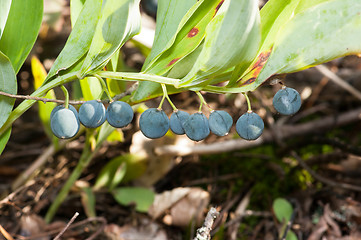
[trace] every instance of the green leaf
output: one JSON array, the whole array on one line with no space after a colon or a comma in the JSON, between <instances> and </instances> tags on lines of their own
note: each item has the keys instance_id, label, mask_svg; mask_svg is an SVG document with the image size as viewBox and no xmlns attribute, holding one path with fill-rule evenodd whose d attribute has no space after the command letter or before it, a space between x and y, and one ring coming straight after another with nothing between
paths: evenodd
<instances>
[{"instance_id":1,"label":"green leaf","mask_svg":"<svg viewBox=\"0 0 361 240\"><path fill-rule=\"evenodd\" d=\"M122 181L128 181L136 178L140 176L145 172L146 166L143 158L133 154L125 154L119 156L112 159L103 167L98 176L94 187L97 189L105 187L112 189L118 185Z\"/></svg>"},{"instance_id":2,"label":"green leaf","mask_svg":"<svg viewBox=\"0 0 361 240\"><path fill-rule=\"evenodd\" d=\"M112 193L114 197L117 202L123 205L136 204L135 209L140 212L147 212L149 208L152 204L154 200L155 196L154 192L151 190L145 188L137 187L121 187L123 188L118 188L113 190Z\"/></svg>"},{"instance_id":3,"label":"green leaf","mask_svg":"<svg viewBox=\"0 0 361 240\"><path fill-rule=\"evenodd\" d=\"M273 205L273 210L277 219L280 223L287 223L290 219L293 212L293 208L292 206L286 199L282 198L278 198L274 200Z\"/></svg>"},{"instance_id":4,"label":"green leaf","mask_svg":"<svg viewBox=\"0 0 361 240\"><path fill-rule=\"evenodd\" d=\"M216 15L209 24L206 29L206 33L204 46L192 69L182 80L180 86L192 86L203 82L213 75L219 74L228 69L240 64L248 66L256 56L258 50L260 38L259 19L259 13L257 1L252 0L230 0L224 2L218 11Z\"/></svg>"},{"instance_id":5,"label":"green leaf","mask_svg":"<svg viewBox=\"0 0 361 240\"><path fill-rule=\"evenodd\" d=\"M44 129L48 137L53 141L58 141L58 138L54 136L54 135L51 130L50 123L50 115L53 108L57 106L57 104L53 102L49 102L45 103L40 101L38 101L39 111L39 116L41 120L44 127ZM34 88L37 89L42 85L47 75L46 71L44 67L39 60L34 56L31 60L31 67L34 80ZM56 99L55 95L54 90L49 90L45 96L45 98L52 99Z\"/></svg>"},{"instance_id":6,"label":"green leaf","mask_svg":"<svg viewBox=\"0 0 361 240\"><path fill-rule=\"evenodd\" d=\"M12 0L1 0L0 3L0 40L5 26L5 24L7 20L10 9L11 3Z\"/></svg>"},{"instance_id":7,"label":"green leaf","mask_svg":"<svg viewBox=\"0 0 361 240\"><path fill-rule=\"evenodd\" d=\"M103 92L102 86L98 79L94 77L86 77L86 78L79 80L82 92L83 97L85 101L93 100L95 99L99 99L100 94Z\"/></svg>"},{"instance_id":8,"label":"green leaf","mask_svg":"<svg viewBox=\"0 0 361 240\"><path fill-rule=\"evenodd\" d=\"M57 58L49 72L47 77L45 83L49 81L58 71L63 70L69 69L75 65L80 62L82 66L82 58L88 51L94 35L96 26L99 20L101 12L102 0L87 0L82 10L66 43L63 49Z\"/></svg>"},{"instance_id":9,"label":"green leaf","mask_svg":"<svg viewBox=\"0 0 361 240\"><path fill-rule=\"evenodd\" d=\"M295 233L291 230L289 230L286 237L286 240L298 240L298 239Z\"/></svg>"},{"instance_id":10,"label":"green leaf","mask_svg":"<svg viewBox=\"0 0 361 240\"><path fill-rule=\"evenodd\" d=\"M27 57L34 44L39 32L43 14L43 0L12 0L10 10L5 26L0 42L0 50L9 58L16 73L17 73Z\"/></svg>"},{"instance_id":11,"label":"green leaf","mask_svg":"<svg viewBox=\"0 0 361 240\"><path fill-rule=\"evenodd\" d=\"M79 16L81 11L84 6L86 0L71 0L70 3L70 15L72 27L74 27L78 17Z\"/></svg>"},{"instance_id":12,"label":"green leaf","mask_svg":"<svg viewBox=\"0 0 361 240\"><path fill-rule=\"evenodd\" d=\"M321 3L332 1L333 0L304 0L300 1L300 2L295 10L295 14L297 14L307 9L315 6Z\"/></svg>"},{"instance_id":13,"label":"green leaf","mask_svg":"<svg viewBox=\"0 0 361 240\"><path fill-rule=\"evenodd\" d=\"M156 29L155 36L152 49L150 54L146 60L143 66L143 71L147 67L152 60L163 51L167 44L173 37L177 31L179 24L183 17L187 12L197 1L195 0L159 0L158 3L157 14Z\"/></svg>"},{"instance_id":14,"label":"green leaf","mask_svg":"<svg viewBox=\"0 0 361 240\"><path fill-rule=\"evenodd\" d=\"M4 134L0 135L0 156L3 151L10 137L11 133L11 127L7 129L5 133L4 131Z\"/></svg>"},{"instance_id":15,"label":"green leaf","mask_svg":"<svg viewBox=\"0 0 361 240\"><path fill-rule=\"evenodd\" d=\"M129 39L140 31L140 23L139 0L108 0L103 2L102 11L102 15L96 27L94 36L88 53L84 61L81 72L84 75L88 74L105 66L115 52Z\"/></svg>"},{"instance_id":16,"label":"green leaf","mask_svg":"<svg viewBox=\"0 0 361 240\"><path fill-rule=\"evenodd\" d=\"M10 61L8 57L1 52L0 53L0 91L11 94L16 94L17 92L17 82L14 70ZM0 126L1 126L5 123L9 116L12 110L13 106L15 102L15 99L1 95L0 96Z\"/></svg>"},{"instance_id":17,"label":"green leaf","mask_svg":"<svg viewBox=\"0 0 361 240\"><path fill-rule=\"evenodd\" d=\"M175 40L175 35L178 29L179 24L188 11L197 1L195 0L190 0L186 1L182 0L159 0L158 3L157 15L156 28L155 36L153 46L149 55L145 61L143 65L142 70L144 71L154 59L168 48L170 48L166 45ZM152 96L158 96L158 93L162 91L160 85L160 84L149 81L140 82L138 88L133 93L131 98L133 102L139 102Z\"/></svg>"},{"instance_id":18,"label":"green leaf","mask_svg":"<svg viewBox=\"0 0 361 240\"><path fill-rule=\"evenodd\" d=\"M181 60L196 49L205 36L206 28L209 23L213 18L224 1L222 0L211 0L207 1L199 1L191 8L183 18L179 25L177 32L158 56L154 58L147 68L143 71L146 73L151 73L159 75L163 75L171 69L177 61Z\"/></svg>"},{"instance_id":19,"label":"green leaf","mask_svg":"<svg viewBox=\"0 0 361 240\"><path fill-rule=\"evenodd\" d=\"M292 17L296 8L301 0L269 0L265 5L260 11L261 21L261 47L259 52L262 52L271 48L276 39L276 37L279 31Z\"/></svg>"},{"instance_id":20,"label":"green leaf","mask_svg":"<svg viewBox=\"0 0 361 240\"><path fill-rule=\"evenodd\" d=\"M87 216L87 217L91 218L92 217L96 217L96 210L95 208L96 204L96 200L95 195L91 188L87 187L85 187L81 189L81 201L85 212Z\"/></svg>"},{"instance_id":21,"label":"green leaf","mask_svg":"<svg viewBox=\"0 0 361 240\"><path fill-rule=\"evenodd\" d=\"M334 0L319 4L300 13L290 20L279 33L272 53L257 79L255 82L254 88L258 86L271 76L277 74L288 73L298 71L319 64L326 62L339 57L351 54L356 54L361 52L361 17L360 12L361 6L361 2L357 0Z\"/></svg>"}]
</instances>

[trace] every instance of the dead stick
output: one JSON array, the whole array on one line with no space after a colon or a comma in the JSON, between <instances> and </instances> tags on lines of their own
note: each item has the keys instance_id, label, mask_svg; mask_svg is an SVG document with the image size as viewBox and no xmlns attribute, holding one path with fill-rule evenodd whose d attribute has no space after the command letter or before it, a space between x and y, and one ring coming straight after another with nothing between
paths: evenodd
<instances>
[{"instance_id":1,"label":"dead stick","mask_svg":"<svg viewBox=\"0 0 361 240\"><path fill-rule=\"evenodd\" d=\"M196 240L210 240L211 238L210 231L211 233L213 222L214 224L214 220L218 217L219 213L216 209L217 208L212 207L207 214L207 215L204 222L202 227L198 229L197 228L197 233L195 238L193 239Z\"/></svg>"},{"instance_id":2,"label":"dead stick","mask_svg":"<svg viewBox=\"0 0 361 240\"><path fill-rule=\"evenodd\" d=\"M297 161L301 167L302 167L307 171L311 174L310 175L318 181L330 186L335 187L341 188L354 191L358 191L361 192L361 187L358 186L345 183L338 183L319 175L306 164L306 163L296 152L292 151L291 154Z\"/></svg>"},{"instance_id":3,"label":"dead stick","mask_svg":"<svg viewBox=\"0 0 361 240\"><path fill-rule=\"evenodd\" d=\"M79 214L80 213L76 212L73 217L72 217L68 223L64 228L53 240L59 240L60 238L70 226L75 220L78 216Z\"/></svg>"}]
</instances>

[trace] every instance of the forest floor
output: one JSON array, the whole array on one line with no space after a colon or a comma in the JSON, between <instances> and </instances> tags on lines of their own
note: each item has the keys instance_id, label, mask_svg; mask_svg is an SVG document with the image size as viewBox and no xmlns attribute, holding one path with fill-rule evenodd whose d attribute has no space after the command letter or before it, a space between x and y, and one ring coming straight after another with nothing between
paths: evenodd
<instances>
[{"instance_id":1,"label":"forest floor","mask_svg":"<svg viewBox=\"0 0 361 240\"><path fill-rule=\"evenodd\" d=\"M287 233L290 240L295 236L299 239L361 239L361 101L360 97L361 87L361 57L349 56L323 65L286 76L281 82L300 91L302 99L301 111L291 116L282 116L276 113L272 105L272 97L280 88L280 84L267 82L250 95L253 110L263 118L266 127L264 133L258 140L250 142L240 139L233 126L230 133L224 137L210 136L202 142L194 143L184 137L170 134L158 140L148 140L139 133L138 112L131 125L120 132L123 136L123 141L104 143L60 207L51 223L45 223L44 218L51 204L76 165L84 147L84 134L66 143L58 150L54 149L42 126L36 104L14 123L10 140L0 158L0 235L0 239L52 239L63 230L62 239L157 239L161 240L192 239L210 208L215 207L219 213L213 225L212 239L278 239ZM155 200L149 210L140 210L136 207L143 201L127 204L121 204L113 198L114 192L93 188L96 180L105 164L116 158L130 154L143 155L140 165L135 164L134 171L144 168L142 175L120 183L121 189L149 188L155 193ZM68 8L64 8L56 25L49 28L44 27L31 55L38 57L48 71L70 32ZM213 109L228 111L235 121L248 109L243 94L219 95L205 93L204 97ZM190 113L196 112L199 105L198 97L190 91L170 96L177 107ZM29 59L18 74L19 94L26 95L33 92L33 78ZM126 44L123 51L127 65L138 71L144 59L139 50L131 44ZM346 83L356 88L356 93L352 94L341 87L340 82ZM145 103L148 107L158 106L159 98ZM279 222L279 214L289 215L288 222ZM167 103L163 108L168 115L173 111ZM139 199L147 201L148 196L138 195ZM91 189L93 194L89 194L86 189ZM73 217L73 222L66 226Z\"/></svg>"}]
</instances>

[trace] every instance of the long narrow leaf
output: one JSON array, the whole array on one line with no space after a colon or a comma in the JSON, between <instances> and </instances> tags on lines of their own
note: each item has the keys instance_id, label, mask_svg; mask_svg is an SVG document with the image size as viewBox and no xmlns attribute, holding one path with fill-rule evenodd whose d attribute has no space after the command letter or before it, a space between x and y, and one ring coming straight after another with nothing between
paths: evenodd
<instances>
[{"instance_id":1,"label":"long narrow leaf","mask_svg":"<svg viewBox=\"0 0 361 240\"><path fill-rule=\"evenodd\" d=\"M181 60L196 49L202 41L205 35L207 25L213 19L221 5L223 4L224 0L209 0L207 1L200 1L191 8L183 18L179 25L176 35L169 41L164 49L149 65L144 72L162 75L169 71L173 67L176 62Z\"/></svg>"},{"instance_id":2,"label":"long narrow leaf","mask_svg":"<svg viewBox=\"0 0 361 240\"><path fill-rule=\"evenodd\" d=\"M154 40L150 55L146 60L143 66L143 71L147 67L150 62L165 49L167 43L172 39L176 32L178 28L179 24L183 17L187 12L197 1L195 0L159 0L158 3L157 16L155 37Z\"/></svg>"},{"instance_id":3,"label":"long narrow leaf","mask_svg":"<svg viewBox=\"0 0 361 240\"><path fill-rule=\"evenodd\" d=\"M228 0L223 3L216 15L207 27L204 47L192 69L186 77L182 79L181 86L188 86L197 85L213 75L220 73L239 64L243 64L248 65L255 57L258 50L260 38L259 19L259 12L257 2L253 0Z\"/></svg>"},{"instance_id":4,"label":"long narrow leaf","mask_svg":"<svg viewBox=\"0 0 361 240\"><path fill-rule=\"evenodd\" d=\"M90 45L94 35L96 25L98 22L100 17L102 2L102 0L87 0L82 10L66 43L62 51L57 58L49 72L47 77L45 83L49 81L58 71L72 68L75 64L81 60L84 55L88 52Z\"/></svg>"},{"instance_id":5,"label":"long narrow leaf","mask_svg":"<svg viewBox=\"0 0 361 240\"><path fill-rule=\"evenodd\" d=\"M0 40L5 26L5 24L7 20L10 9L11 4L11 0L1 0L0 3Z\"/></svg>"},{"instance_id":6,"label":"long narrow leaf","mask_svg":"<svg viewBox=\"0 0 361 240\"><path fill-rule=\"evenodd\" d=\"M255 87L260 84L272 75L298 71L345 55L361 53L361 17L360 12L361 6L361 2L357 0L333 0L317 5L302 12L297 15L280 31L272 53L263 69L255 82Z\"/></svg>"},{"instance_id":7,"label":"long narrow leaf","mask_svg":"<svg viewBox=\"0 0 361 240\"><path fill-rule=\"evenodd\" d=\"M5 26L0 42L0 50L9 58L16 73L17 73L27 57L31 50L34 44L39 32L43 14L43 0L12 0L10 10Z\"/></svg>"},{"instance_id":8,"label":"long narrow leaf","mask_svg":"<svg viewBox=\"0 0 361 240\"><path fill-rule=\"evenodd\" d=\"M17 82L15 73L11 63L8 57L1 52L0 53L0 91L2 91L11 94L16 94L17 92ZM12 110L13 106L15 102L15 99L0 95L0 126L2 126L9 116Z\"/></svg>"},{"instance_id":9,"label":"long narrow leaf","mask_svg":"<svg viewBox=\"0 0 361 240\"><path fill-rule=\"evenodd\" d=\"M95 33L88 53L84 61L81 72L84 76L92 71L100 69L105 66L115 52L129 39L140 31L140 23L139 0L108 0L103 2L102 11L102 15L96 27Z\"/></svg>"}]
</instances>

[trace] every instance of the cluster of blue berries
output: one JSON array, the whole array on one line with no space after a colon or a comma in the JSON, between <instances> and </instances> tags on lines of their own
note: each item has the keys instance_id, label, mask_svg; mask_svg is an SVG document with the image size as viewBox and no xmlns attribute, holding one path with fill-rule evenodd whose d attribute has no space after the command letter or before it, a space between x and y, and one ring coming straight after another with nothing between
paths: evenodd
<instances>
[{"instance_id":1,"label":"cluster of blue berries","mask_svg":"<svg viewBox=\"0 0 361 240\"><path fill-rule=\"evenodd\" d=\"M158 108L150 108L143 112L140 117L139 124L141 132L147 137L153 139L159 138L165 135L170 128L173 133L180 135L186 134L189 139L196 141L200 141L206 138L211 132L218 136L224 136L228 134L233 124L233 120L229 113L221 110L212 110L209 119L202 113L198 112L191 115L184 111L179 110L175 110L169 118L164 111ZM113 101L106 110L102 103L96 100L92 100L85 103L79 107L79 114L74 107L70 105L68 109L62 105L55 107L51 114L51 128L55 136L59 138L70 138L76 135L79 129L81 123L88 128L95 128L100 126L107 120L110 125L117 128L121 128L126 126L132 121L134 114L130 105L121 101ZM243 138L247 140L254 140L261 136L264 129L264 123L261 117L257 114L249 110L238 119L236 123L236 132ZM273 105L278 112L285 115L290 115L295 113L301 108L301 99L299 94L295 89L284 87L276 93L273 99Z\"/></svg>"},{"instance_id":2,"label":"cluster of blue berries","mask_svg":"<svg viewBox=\"0 0 361 240\"><path fill-rule=\"evenodd\" d=\"M79 109L79 114L76 110L71 104L68 109L61 105L57 106L52 110L50 118L50 123L53 134L59 138L66 139L74 137L78 133L81 122L86 128L96 128L100 126L107 120L110 125L117 128L121 128L126 126L132 121L134 114L132 109L130 105L124 102L120 101L115 101L109 104L108 108L106 110L102 102L95 100L84 102Z\"/></svg>"}]
</instances>

